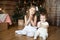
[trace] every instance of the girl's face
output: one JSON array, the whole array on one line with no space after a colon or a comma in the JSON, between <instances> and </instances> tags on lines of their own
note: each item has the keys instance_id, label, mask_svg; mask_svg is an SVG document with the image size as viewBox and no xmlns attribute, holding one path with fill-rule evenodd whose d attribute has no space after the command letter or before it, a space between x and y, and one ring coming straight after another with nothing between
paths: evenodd
<instances>
[{"instance_id":1,"label":"girl's face","mask_svg":"<svg viewBox=\"0 0 60 40\"><path fill-rule=\"evenodd\" d=\"M46 17L42 15L40 15L40 20L41 22L45 22L46 21Z\"/></svg>"},{"instance_id":2,"label":"girl's face","mask_svg":"<svg viewBox=\"0 0 60 40\"><path fill-rule=\"evenodd\" d=\"M31 15L35 14L35 8L33 7L29 9L30 16Z\"/></svg>"}]
</instances>

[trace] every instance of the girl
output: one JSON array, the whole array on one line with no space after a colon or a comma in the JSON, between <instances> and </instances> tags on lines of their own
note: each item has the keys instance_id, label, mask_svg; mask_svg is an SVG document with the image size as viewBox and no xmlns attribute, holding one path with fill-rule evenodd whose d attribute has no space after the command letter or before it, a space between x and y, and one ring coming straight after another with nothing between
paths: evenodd
<instances>
[{"instance_id":1,"label":"girl","mask_svg":"<svg viewBox=\"0 0 60 40\"><path fill-rule=\"evenodd\" d=\"M36 6L31 6L27 12L27 15L25 15L25 25L24 29L15 31L15 33L23 35L26 35L30 37L33 37L36 30L36 29L35 25L36 27L37 18L35 14L35 10L36 12L35 7Z\"/></svg>"},{"instance_id":2,"label":"girl","mask_svg":"<svg viewBox=\"0 0 60 40\"><path fill-rule=\"evenodd\" d=\"M42 37L43 40L47 40L46 39L48 36L48 27L49 25L47 21L46 20L46 15L44 14L40 14L40 20L37 24L38 29L35 34L34 37L35 40L37 37L38 36Z\"/></svg>"}]
</instances>

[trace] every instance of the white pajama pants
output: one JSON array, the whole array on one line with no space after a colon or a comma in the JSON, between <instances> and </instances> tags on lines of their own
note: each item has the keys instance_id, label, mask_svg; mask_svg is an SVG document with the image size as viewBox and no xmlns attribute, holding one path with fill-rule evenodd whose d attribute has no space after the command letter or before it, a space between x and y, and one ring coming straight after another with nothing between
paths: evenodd
<instances>
[{"instance_id":1,"label":"white pajama pants","mask_svg":"<svg viewBox=\"0 0 60 40\"><path fill-rule=\"evenodd\" d=\"M16 30L15 33L23 35L26 35L30 37L33 37L36 30L36 27L33 27L30 25L26 26L25 26L23 30Z\"/></svg>"},{"instance_id":2,"label":"white pajama pants","mask_svg":"<svg viewBox=\"0 0 60 40\"><path fill-rule=\"evenodd\" d=\"M47 40L46 39L48 36L47 29L43 28L40 28L35 32L34 39L37 39L38 36L43 38L43 40Z\"/></svg>"}]
</instances>

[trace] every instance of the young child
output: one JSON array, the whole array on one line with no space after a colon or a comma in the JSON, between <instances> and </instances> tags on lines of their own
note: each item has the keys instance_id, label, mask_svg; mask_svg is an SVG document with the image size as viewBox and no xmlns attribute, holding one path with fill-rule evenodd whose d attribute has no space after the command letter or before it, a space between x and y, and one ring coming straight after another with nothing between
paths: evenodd
<instances>
[{"instance_id":1,"label":"young child","mask_svg":"<svg viewBox=\"0 0 60 40\"><path fill-rule=\"evenodd\" d=\"M37 24L38 29L37 30L35 33L34 38L34 40L36 40L39 35L40 38L41 36L43 40L47 40L46 39L48 36L48 29L49 25L47 21L46 20L46 15L44 14L40 14L40 20Z\"/></svg>"},{"instance_id":2,"label":"young child","mask_svg":"<svg viewBox=\"0 0 60 40\"><path fill-rule=\"evenodd\" d=\"M18 34L25 35L29 37L33 37L36 30L36 28L37 16L35 14L35 10L36 12L35 6L31 6L27 12L27 13L24 18L25 23L25 27L21 30L16 30L15 33Z\"/></svg>"}]
</instances>

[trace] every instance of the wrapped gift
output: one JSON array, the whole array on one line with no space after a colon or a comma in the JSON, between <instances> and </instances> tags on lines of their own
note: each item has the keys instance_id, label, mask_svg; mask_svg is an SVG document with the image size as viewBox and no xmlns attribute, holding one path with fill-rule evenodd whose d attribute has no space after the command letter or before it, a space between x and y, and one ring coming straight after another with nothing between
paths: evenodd
<instances>
[{"instance_id":1,"label":"wrapped gift","mask_svg":"<svg viewBox=\"0 0 60 40\"><path fill-rule=\"evenodd\" d=\"M24 25L24 20L19 19L18 22L18 29L23 29Z\"/></svg>"}]
</instances>

